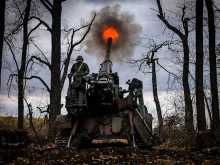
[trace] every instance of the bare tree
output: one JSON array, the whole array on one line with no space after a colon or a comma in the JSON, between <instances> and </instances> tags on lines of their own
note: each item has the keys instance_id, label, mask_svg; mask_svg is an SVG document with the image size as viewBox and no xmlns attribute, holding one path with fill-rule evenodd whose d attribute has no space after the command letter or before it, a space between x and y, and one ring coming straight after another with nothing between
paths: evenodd
<instances>
[{"instance_id":1,"label":"bare tree","mask_svg":"<svg viewBox=\"0 0 220 165\"><path fill-rule=\"evenodd\" d=\"M149 48L147 55L143 55L143 56L141 59L137 60L128 60L127 62L133 65L138 67L138 70L140 70L144 73L151 73L152 75L152 88L154 100L156 106L157 116L159 124L159 133L161 133L163 128L163 119L161 107L160 102L158 95L157 84L156 67L156 63L170 75L171 74L176 77L177 76L170 72L164 67L159 63L159 59L157 58L155 58L155 53L164 46L168 46L172 44L172 42L170 42L166 41L160 44L156 44L153 40L150 40L154 43L147 43L149 44L148 48ZM147 70L150 70L146 72L146 67L148 66L149 68L150 64L152 66Z\"/></svg>"},{"instance_id":2,"label":"bare tree","mask_svg":"<svg viewBox=\"0 0 220 165\"><path fill-rule=\"evenodd\" d=\"M3 41L4 36L5 22L5 12L6 0L1 0L0 3L0 13L1 11L0 15L1 19L0 20L1 20L0 25L1 23L0 38L0 90L1 88L1 79L2 63L3 51L3 47L4 39Z\"/></svg>"},{"instance_id":3,"label":"bare tree","mask_svg":"<svg viewBox=\"0 0 220 165\"><path fill-rule=\"evenodd\" d=\"M203 48L203 0L197 0L196 3L196 82L196 98L197 116L197 126L198 130L205 130L206 128L205 110L204 103L204 97L203 90L204 92L203 85L203 55L204 57Z\"/></svg>"},{"instance_id":4,"label":"bare tree","mask_svg":"<svg viewBox=\"0 0 220 165\"><path fill-rule=\"evenodd\" d=\"M34 26L31 30L29 26L30 17L31 15L35 15L35 10L32 6L33 1L31 0L27 0L25 1L21 0L19 1L11 1L11 5L10 9L19 16L14 19L11 23L9 20L6 20L10 22L9 25L15 25L11 28L7 27L7 33L4 38L4 40L8 47L11 54L12 54L13 62L15 64L9 64L11 63L6 61L6 62L9 68L10 73L8 81L9 89L9 94L10 96L11 88L15 79L17 87L18 93L18 128L23 129L24 109L24 99L26 99L26 92L27 82L25 79L27 76L27 68L28 64L27 62L29 53L28 52L29 44L29 40L32 36L32 33L40 26L38 25ZM20 40L19 42L17 41Z\"/></svg>"},{"instance_id":5,"label":"bare tree","mask_svg":"<svg viewBox=\"0 0 220 165\"><path fill-rule=\"evenodd\" d=\"M52 17L51 37L52 46L51 51L51 81L50 100L50 123L51 125L53 121L55 121L56 116L61 113L60 104L61 106L60 77L60 73L61 53L61 20L62 0L54 0L52 5L48 0L41 0L42 4L47 8L50 13Z\"/></svg>"},{"instance_id":6,"label":"bare tree","mask_svg":"<svg viewBox=\"0 0 220 165\"><path fill-rule=\"evenodd\" d=\"M165 13L163 11L160 0L157 0L157 3L159 11L158 18L164 23L167 28L175 33L180 39L181 40L184 54L183 61L183 74L182 78L184 94L185 108L185 120L186 130L189 132L194 131L193 114L192 102L191 98L191 94L189 84L189 53L188 36L189 34L188 23L190 20L189 18L185 17L185 12L186 8L187 7L183 6L182 11L182 15L181 19L184 32L183 34L181 31L182 30L177 29L175 26L171 25L165 17Z\"/></svg>"},{"instance_id":7,"label":"bare tree","mask_svg":"<svg viewBox=\"0 0 220 165\"><path fill-rule=\"evenodd\" d=\"M213 7L213 1L211 0L205 0L206 5L208 13L208 20L209 38L209 56L210 74L210 83L211 87L212 105L212 119L213 119L211 123L212 129L215 130L219 125L219 105L218 92L217 77L216 58L216 41L215 43L216 38L216 34L215 23Z\"/></svg>"},{"instance_id":8,"label":"bare tree","mask_svg":"<svg viewBox=\"0 0 220 165\"><path fill-rule=\"evenodd\" d=\"M162 131L163 124L163 120L161 108L160 103L158 96L157 85L156 70L156 66L155 61L159 62L158 61L158 60L159 59L154 57L156 52L161 48L163 47L161 46L168 44L165 42L159 45L155 45L151 52L151 56L148 60L147 62L148 64L152 64L152 82L153 94L156 107L157 114L159 123L159 133L163 132Z\"/></svg>"},{"instance_id":9,"label":"bare tree","mask_svg":"<svg viewBox=\"0 0 220 165\"><path fill-rule=\"evenodd\" d=\"M20 19L22 19L21 24L17 25L15 29L18 29L22 27L23 31L23 40L21 56L21 63L20 68L18 62L16 59L15 54L15 53L10 41L6 38L4 39L10 50L13 56L14 61L16 65L17 73L14 73L10 74L9 79L11 79L12 80L15 76L17 80L18 92L18 127L19 129L23 129L24 111L24 99L23 101L24 95L24 81L23 77L25 77L26 61L27 57L28 39L29 34L28 31L28 20L30 15L31 3L32 0L27 0L26 3L25 9L23 13L19 13L21 14L19 18ZM20 12L20 9L18 8L18 4L16 4L18 2L14 2L17 8ZM24 12L24 16L23 18L23 14Z\"/></svg>"}]
</instances>

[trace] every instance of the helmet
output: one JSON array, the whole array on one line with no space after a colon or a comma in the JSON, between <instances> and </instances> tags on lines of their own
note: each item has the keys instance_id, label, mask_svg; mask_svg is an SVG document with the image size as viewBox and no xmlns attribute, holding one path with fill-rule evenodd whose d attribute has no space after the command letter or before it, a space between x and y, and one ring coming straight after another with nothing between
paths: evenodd
<instances>
[{"instance_id":1,"label":"helmet","mask_svg":"<svg viewBox=\"0 0 220 165\"><path fill-rule=\"evenodd\" d=\"M77 61L80 59L82 59L82 62L84 60L82 56L81 55L77 57L76 60Z\"/></svg>"}]
</instances>

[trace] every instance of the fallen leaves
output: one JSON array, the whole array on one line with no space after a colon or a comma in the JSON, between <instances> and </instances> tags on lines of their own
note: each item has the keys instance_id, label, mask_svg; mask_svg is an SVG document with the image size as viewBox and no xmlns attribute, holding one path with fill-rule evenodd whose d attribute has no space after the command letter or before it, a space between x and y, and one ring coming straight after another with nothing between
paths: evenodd
<instances>
[{"instance_id":1,"label":"fallen leaves","mask_svg":"<svg viewBox=\"0 0 220 165\"><path fill-rule=\"evenodd\" d=\"M46 147L42 149L37 147L34 145L26 148L8 149L0 149L0 164L19 164L43 164L76 164L80 165L99 164L109 164L113 165L122 164L136 164L143 165L147 164L158 165L162 164L165 165L174 165L191 164L189 165L198 164L220 164L220 159L219 155L208 155L197 151L183 150L161 149L157 148L147 154L141 153L137 150L131 148L121 147L114 147L94 148L90 148L78 150L74 150L69 148L58 148Z\"/></svg>"}]
</instances>

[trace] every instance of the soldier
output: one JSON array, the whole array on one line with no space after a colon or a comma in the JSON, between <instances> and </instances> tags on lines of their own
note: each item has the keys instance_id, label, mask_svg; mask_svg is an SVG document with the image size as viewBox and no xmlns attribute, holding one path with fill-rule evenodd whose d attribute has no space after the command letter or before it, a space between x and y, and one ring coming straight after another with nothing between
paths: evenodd
<instances>
[{"instance_id":1,"label":"soldier","mask_svg":"<svg viewBox=\"0 0 220 165\"><path fill-rule=\"evenodd\" d=\"M85 77L86 76L89 74L89 68L87 64L82 61L84 60L82 56L78 56L76 59L77 62L74 64L73 65L70 72L72 77L73 76L74 76L73 78L75 82L79 82L81 77Z\"/></svg>"},{"instance_id":2,"label":"soldier","mask_svg":"<svg viewBox=\"0 0 220 165\"><path fill-rule=\"evenodd\" d=\"M70 73L68 76L70 79L73 75L73 78L74 82L72 83L70 92L72 93L73 101L74 99L74 104L78 104L80 98L85 98L86 82L86 77L89 73L89 68L87 64L83 62L83 58L82 56L78 56L76 59L77 62L72 66ZM85 100L83 99L81 103L84 104L85 104Z\"/></svg>"}]
</instances>

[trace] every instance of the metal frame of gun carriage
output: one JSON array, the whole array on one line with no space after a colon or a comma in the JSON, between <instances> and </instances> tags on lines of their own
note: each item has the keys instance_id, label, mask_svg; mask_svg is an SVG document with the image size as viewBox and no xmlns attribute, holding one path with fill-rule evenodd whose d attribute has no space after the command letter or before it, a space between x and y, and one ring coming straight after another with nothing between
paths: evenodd
<instances>
[{"instance_id":1,"label":"metal frame of gun carriage","mask_svg":"<svg viewBox=\"0 0 220 165\"><path fill-rule=\"evenodd\" d=\"M136 148L142 149L144 148L149 149L157 143L158 139L152 133L152 117L147 112L146 106L144 105L143 92L143 85L141 81L135 78L127 81L128 86L129 86L127 90L123 90L119 85L119 77L117 72L112 73L112 63L110 58L112 43L112 38L108 38L105 58L101 65L98 73L93 73L85 79L81 79L81 82L72 82L70 77L69 80L69 86L66 98L66 104L65 106L68 112L68 115L58 115L55 123L58 131L55 142L57 146L64 146L77 148L83 145L87 145L92 142L93 139L127 139L130 146ZM123 95L127 93L126 97Z\"/></svg>"}]
</instances>

